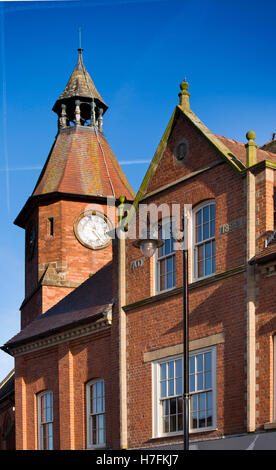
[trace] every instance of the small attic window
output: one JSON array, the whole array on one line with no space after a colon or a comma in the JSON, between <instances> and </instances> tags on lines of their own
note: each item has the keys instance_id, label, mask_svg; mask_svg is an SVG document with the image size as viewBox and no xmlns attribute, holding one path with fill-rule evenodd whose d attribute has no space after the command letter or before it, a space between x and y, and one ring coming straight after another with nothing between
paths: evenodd
<instances>
[{"instance_id":1,"label":"small attic window","mask_svg":"<svg viewBox=\"0 0 276 470\"><path fill-rule=\"evenodd\" d=\"M181 139L176 145L174 149L174 155L176 163L182 163L186 161L187 160L188 152L188 144L186 140L185 139Z\"/></svg>"}]
</instances>

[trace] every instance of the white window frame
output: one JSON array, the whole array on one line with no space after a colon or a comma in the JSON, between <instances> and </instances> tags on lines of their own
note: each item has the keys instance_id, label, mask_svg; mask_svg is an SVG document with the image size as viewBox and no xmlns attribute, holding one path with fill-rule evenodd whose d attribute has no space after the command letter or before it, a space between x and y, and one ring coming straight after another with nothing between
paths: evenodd
<instances>
[{"instance_id":1,"label":"white window frame","mask_svg":"<svg viewBox=\"0 0 276 470\"><path fill-rule=\"evenodd\" d=\"M87 446L86 444L87 449L104 448L106 445L106 422L105 399L105 382L103 378L99 378L89 381L86 385L86 438ZM102 383L104 388L103 396L100 397L103 398L103 409L99 412L91 413L91 387L98 383ZM100 442L93 443L91 435L91 422L93 419L93 417L96 417L96 421L98 421L98 416L103 414L104 424L104 442Z\"/></svg>"},{"instance_id":2,"label":"white window frame","mask_svg":"<svg viewBox=\"0 0 276 470\"><path fill-rule=\"evenodd\" d=\"M42 392L40 392L37 396L37 414L38 436L38 449L41 450L53 450L54 448L53 440L54 436L53 424L54 422L53 401L53 392L50 390L46 390ZM50 395L51 413L51 419L47 421L42 421L41 418L41 404L42 398L47 395ZM47 429L49 424L53 425L52 426L52 442L53 446L52 449L44 449L43 438L43 434L42 436L43 429L46 425Z\"/></svg>"},{"instance_id":3,"label":"white window frame","mask_svg":"<svg viewBox=\"0 0 276 470\"><path fill-rule=\"evenodd\" d=\"M183 430L170 433L164 433L162 430L162 401L160 397L160 364L174 361L181 358L183 362L183 354L179 355L166 357L152 362L152 430L153 438L165 437L183 434ZM189 422L189 433L197 433L216 429L217 423L216 396L216 346L213 346L193 351L190 351L189 358L203 353L210 352L212 353L212 377L213 407L213 419L212 426L193 429L192 430ZM191 397L190 400L190 415L189 419L191 419Z\"/></svg>"},{"instance_id":4,"label":"white window frame","mask_svg":"<svg viewBox=\"0 0 276 470\"><path fill-rule=\"evenodd\" d=\"M206 206L210 206L208 205L213 204L215 205L215 199L212 199L204 201L193 208L193 249L192 264L193 280L194 282L199 280L208 278L213 276L216 274L216 270L210 274L199 277L198 274L198 245L202 245L214 240L215 242L215 255L216 253L216 239L215 235L212 237L207 238L209 239L205 239L200 242L196 242L196 214ZM216 214L215 216L215 229L216 227Z\"/></svg>"},{"instance_id":5,"label":"white window frame","mask_svg":"<svg viewBox=\"0 0 276 470\"><path fill-rule=\"evenodd\" d=\"M158 253L158 248L154 256L155 275L154 277L155 281L154 290L156 294L159 294L170 291L170 290L175 289L176 285L176 251L172 252L169 254L159 258ZM169 258L170 257L174 258L174 264L175 268L174 275L174 285L171 287L164 289L160 290L160 281L159 266L159 262L161 259L165 259ZM174 217L167 217L160 221L160 223L163 226L167 225L171 220L174 225L175 222ZM158 231L158 239L159 237L159 223L157 229Z\"/></svg>"}]
</instances>

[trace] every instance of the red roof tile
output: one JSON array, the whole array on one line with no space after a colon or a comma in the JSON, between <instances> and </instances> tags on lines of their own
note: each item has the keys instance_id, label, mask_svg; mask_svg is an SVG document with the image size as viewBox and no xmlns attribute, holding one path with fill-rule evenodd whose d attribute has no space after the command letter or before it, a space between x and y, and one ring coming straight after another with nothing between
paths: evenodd
<instances>
[{"instance_id":1,"label":"red roof tile","mask_svg":"<svg viewBox=\"0 0 276 470\"><path fill-rule=\"evenodd\" d=\"M128 200L132 200L135 195L124 174L104 135L87 126L63 128L60 131L40 176L32 195L35 196L49 193L58 192L82 195L111 197L125 195Z\"/></svg>"},{"instance_id":2,"label":"red roof tile","mask_svg":"<svg viewBox=\"0 0 276 470\"><path fill-rule=\"evenodd\" d=\"M216 137L220 139L224 145L228 147L230 151L232 151L235 156L238 157L243 164L246 165L246 149L245 144L232 139L227 138L223 136L220 136L216 135ZM268 160L275 161L276 163L276 154L273 153L265 150L260 149L262 148L257 148L257 163L264 160Z\"/></svg>"}]
</instances>

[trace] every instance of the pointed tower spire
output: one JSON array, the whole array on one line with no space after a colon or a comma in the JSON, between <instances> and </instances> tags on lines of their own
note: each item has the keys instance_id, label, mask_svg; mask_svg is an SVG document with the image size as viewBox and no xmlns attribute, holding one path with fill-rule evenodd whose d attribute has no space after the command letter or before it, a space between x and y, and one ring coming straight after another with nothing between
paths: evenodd
<instances>
[{"instance_id":1,"label":"pointed tower spire","mask_svg":"<svg viewBox=\"0 0 276 470\"><path fill-rule=\"evenodd\" d=\"M82 55L83 50L80 46L78 49L78 60L74 70L70 77L65 89L56 102L53 107L53 111L57 113L59 118L59 127L68 127L73 125L82 126L86 125L97 126L98 130L102 130L102 117L108 108L108 107L98 92L90 76L85 67Z\"/></svg>"}]
</instances>

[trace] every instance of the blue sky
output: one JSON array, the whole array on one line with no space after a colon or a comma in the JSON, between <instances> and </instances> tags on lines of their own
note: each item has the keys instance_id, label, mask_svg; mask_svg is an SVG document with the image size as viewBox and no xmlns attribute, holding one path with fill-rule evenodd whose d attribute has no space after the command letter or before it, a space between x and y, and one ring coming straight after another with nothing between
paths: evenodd
<instances>
[{"instance_id":1,"label":"blue sky","mask_svg":"<svg viewBox=\"0 0 276 470\"><path fill-rule=\"evenodd\" d=\"M82 28L82 42L84 62L98 90L109 107L104 119L104 132L119 161L129 163L122 166L134 190L137 191L148 165L151 159L178 100L179 84L185 76L189 82L191 108L214 133L245 142L245 134L250 128L256 132L256 141L260 145L268 141L276 130L275 51L275 27L276 5L273 1L219 0L97 0L77 1L36 1L0 2L0 205L1 209L0 278L0 343L2 344L19 331L19 307L24 298L24 231L13 225L13 221L31 193L56 135L57 127L56 115L50 109L63 90L77 61L78 29ZM12 358L0 351L0 382L13 366Z\"/></svg>"}]
</instances>

